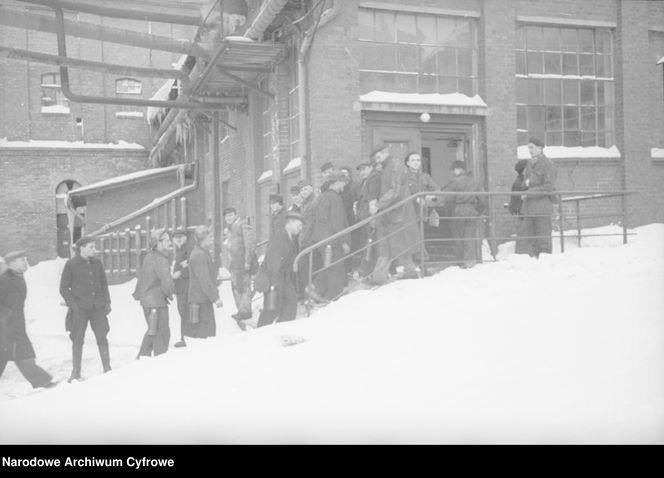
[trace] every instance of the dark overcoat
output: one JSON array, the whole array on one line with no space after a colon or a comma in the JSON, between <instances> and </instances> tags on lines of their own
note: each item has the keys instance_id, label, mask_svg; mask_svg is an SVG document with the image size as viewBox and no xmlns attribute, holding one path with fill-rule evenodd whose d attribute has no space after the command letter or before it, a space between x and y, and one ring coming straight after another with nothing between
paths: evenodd
<instances>
[{"instance_id":1,"label":"dark overcoat","mask_svg":"<svg viewBox=\"0 0 664 478\"><path fill-rule=\"evenodd\" d=\"M36 358L33 347L27 335L24 311L24 307L27 295L27 287L23 275L9 269L0 276L0 359L5 360L18 361Z\"/></svg>"}]
</instances>

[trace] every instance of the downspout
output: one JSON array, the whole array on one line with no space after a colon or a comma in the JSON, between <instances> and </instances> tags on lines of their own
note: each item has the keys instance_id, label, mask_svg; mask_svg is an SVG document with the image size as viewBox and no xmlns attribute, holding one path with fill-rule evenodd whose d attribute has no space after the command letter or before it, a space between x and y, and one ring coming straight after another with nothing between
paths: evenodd
<instances>
[{"instance_id":1,"label":"downspout","mask_svg":"<svg viewBox=\"0 0 664 478\"><path fill-rule=\"evenodd\" d=\"M317 30L327 24L337 16L341 8L338 1L333 0L332 6L323 12L318 22L304 33L301 46L298 52L298 103L300 106L299 125L300 137L300 153L301 161L300 176L304 179L312 179L309 162L308 110L309 111L307 99L309 95L308 86L308 76L307 59L312 43L313 37Z\"/></svg>"}]
</instances>

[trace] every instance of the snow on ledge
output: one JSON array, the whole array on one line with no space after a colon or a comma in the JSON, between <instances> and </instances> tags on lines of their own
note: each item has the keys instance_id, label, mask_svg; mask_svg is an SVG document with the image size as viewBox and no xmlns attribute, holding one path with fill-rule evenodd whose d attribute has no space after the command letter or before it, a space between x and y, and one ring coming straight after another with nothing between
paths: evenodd
<instances>
[{"instance_id":1,"label":"snow on ledge","mask_svg":"<svg viewBox=\"0 0 664 478\"><path fill-rule=\"evenodd\" d=\"M294 171L299 169L301 166L301 157L297 157L292 159L284 169L282 174L287 174Z\"/></svg>"},{"instance_id":2,"label":"snow on ledge","mask_svg":"<svg viewBox=\"0 0 664 478\"><path fill-rule=\"evenodd\" d=\"M545 146L543 153L549 158L621 158L620 150L614 145L609 148L593 146L594 147L576 147L554 146ZM530 154L526 145L522 145L518 147L518 159L530 159Z\"/></svg>"},{"instance_id":3,"label":"snow on ledge","mask_svg":"<svg viewBox=\"0 0 664 478\"><path fill-rule=\"evenodd\" d=\"M127 182L139 180L170 173L174 173L183 168L182 164L175 165L161 168L153 168L134 172L100 181L71 191L71 195L82 195L80 194L120 185Z\"/></svg>"},{"instance_id":4,"label":"snow on ledge","mask_svg":"<svg viewBox=\"0 0 664 478\"><path fill-rule=\"evenodd\" d=\"M68 106L57 104L49 106L42 106L39 112L46 114L60 114L67 115L71 113L70 109Z\"/></svg>"},{"instance_id":5,"label":"snow on ledge","mask_svg":"<svg viewBox=\"0 0 664 478\"><path fill-rule=\"evenodd\" d=\"M272 178L273 174L272 170L267 170L269 171L264 171L261 176L257 179L257 183L259 183L259 184L268 180L271 178Z\"/></svg>"},{"instance_id":6,"label":"snow on ledge","mask_svg":"<svg viewBox=\"0 0 664 478\"><path fill-rule=\"evenodd\" d=\"M252 39L248 37L240 36L227 36L223 38L223 40L239 42L249 42L253 43L256 42Z\"/></svg>"},{"instance_id":7,"label":"snow on ledge","mask_svg":"<svg viewBox=\"0 0 664 478\"><path fill-rule=\"evenodd\" d=\"M116 112L115 116L118 118L143 118L144 116L143 112L137 111L127 111L123 112Z\"/></svg>"},{"instance_id":8,"label":"snow on ledge","mask_svg":"<svg viewBox=\"0 0 664 478\"><path fill-rule=\"evenodd\" d=\"M651 148L651 158L660 159L664 159L664 148Z\"/></svg>"},{"instance_id":9,"label":"snow on ledge","mask_svg":"<svg viewBox=\"0 0 664 478\"><path fill-rule=\"evenodd\" d=\"M479 95L471 97L461 93L441 94L418 94L400 93L380 91L374 91L360 96L360 101L369 103L391 103L414 104L450 106L461 106L484 107L488 106Z\"/></svg>"},{"instance_id":10,"label":"snow on ledge","mask_svg":"<svg viewBox=\"0 0 664 478\"><path fill-rule=\"evenodd\" d=\"M129 143L121 140L117 143L87 143L80 141L44 140L14 141L9 141L5 138L0 138L0 148L59 148L70 149L111 149L134 150L146 150L142 145L135 143Z\"/></svg>"}]
</instances>

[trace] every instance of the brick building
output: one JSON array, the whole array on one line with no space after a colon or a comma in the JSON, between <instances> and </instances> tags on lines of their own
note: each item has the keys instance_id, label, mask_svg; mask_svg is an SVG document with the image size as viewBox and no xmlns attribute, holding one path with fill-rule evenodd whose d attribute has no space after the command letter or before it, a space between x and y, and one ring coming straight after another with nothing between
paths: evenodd
<instances>
[{"instance_id":1,"label":"brick building","mask_svg":"<svg viewBox=\"0 0 664 478\"><path fill-rule=\"evenodd\" d=\"M206 95L245 95L247 102L241 105L204 114L163 110L153 125L154 141L150 146L150 163L160 165L198 161L200 186L192 195L195 222L212 224L219 239L222 207L234 206L257 222L259 239L267 238L267 195L277 191L287 197L290 186L303 177L320 184L319 170L324 161L353 166L366 159L374 145L386 141L399 156L410 150L421 151L427 168L440 185L449 180L449 163L462 158L488 190L508 191L514 176L513 167L530 135L540 136L548 144L546 152L557 165L560 190L630 190L639 193L626 199L631 226L664 221L664 127L663 67L657 63L664 55L664 2L637 0L346 0L308 1L265 0L247 2L247 23L213 45L212 61L196 63L198 93ZM502 205L494 205L496 215L502 212ZM201 73L206 63L216 67Z\"/></svg>"}]
</instances>

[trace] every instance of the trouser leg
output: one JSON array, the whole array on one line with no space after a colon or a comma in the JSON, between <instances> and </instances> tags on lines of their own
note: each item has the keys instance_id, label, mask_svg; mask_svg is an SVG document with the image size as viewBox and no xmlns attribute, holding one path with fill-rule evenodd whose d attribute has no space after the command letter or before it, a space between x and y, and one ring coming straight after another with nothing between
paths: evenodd
<instances>
[{"instance_id":1,"label":"trouser leg","mask_svg":"<svg viewBox=\"0 0 664 478\"><path fill-rule=\"evenodd\" d=\"M140 346L138 356L151 356L153 351L154 335L149 335L147 329L144 335ZM143 307L146 324L149 329L149 317L151 308Z\"/></svg>"},{"instance_id":2,"label":"trouser leg","mask_svg":"<svg viewBox=\"0 0 664 478\"><path fill-rule=\"evenodd\" d=\"M524 240L526 240L528 244L528 252L531 257L539 257L539 245L537 241L536 234L535 222L536 218L526 215L523 219L523 232L526 237Z\"/></svg>"},{"instance_id":3,"label":"trouser leg","mask_svg":"<svg viewBox=\"0 0 664 478\"><path fill-rule=\"evenodd\" d=\"M251 276L245 271L231 271L231 282L232 290L238 313L245 317L251 316Z\"/></svg>"},{"instance_id":4,"label":"trouser leg","mask_svg":"<svg viewBox=\"0 0 664 478\"><path fill-rule=\"evenodd\" d=\"M263 310L261 311L257 325L257 327L261 327L272 324L277 316L278 312L278 306L276 310L268 310L268 304L267 293L264 293Z\"/></svg>"},{"instance_id":5,"label":"trouser leg","mask_svg":"<svg viewBox=\"0 0 664 478\"><path fill-rule=\"evenodd\" d=\"M36 364L35 359L16 360L16 364L22 374L31 384L33 388L36 388L44 386L48 384L52 381L52 376L47 372Z\"/></svg>"},{"instance_id":6,"label":"trouser leg","mask_svg":"<svg viewBox=\"0 0 664 478\"><path fill-rule=\"evenodd\" d=\"M93 312L93 316L90 322L91 327L95 336L104 372L111 371L109 346L107 336L110 328L107 316L105 314L103 309L97 309Z\"/></svg>"},{"instance_id":7,"label":"trouser leg","mask_svg":"<svg viewBox=\"0 0 664 478\"><path fill-rule=\"evenodd\" d=\"M536 217L534 221L535 231L538 253L545 253L552 254L552 223L551 216L539 216L541 217Z\"/></svg>"},{"instance_id":8,"label":"trouser leg","mask_svg":"<svg viewBox=\"0 0 664 478\"><path fill-rule=\"evenodd\" d=\"M189 314L188 293L182 293L180 294L176 294L176 301L178 309L180 320L180 336L181 340L184 340L184 336L187 335L187 329L189 322Z\"/></svg>"},{"instance_id":9,"label":"trouser leg","mask_svg":"<svg viewBox=\"0 0 664 478\"><path fill-rule=\"evenodd\" d=\"M464 222L463 231L464 255L463 259L466 266L471 267L477 263L478 256L477 251L478 246L477 241L477 224L475 220L471 219L466 219Z\"/></svg>"},{"instance_id":10,"label":"trouser leg","mask_svg":"<svg viewBox=\"0 0 664 478\"><path fill-rule=\"evenodd\" d=\"M154 355L156 356L167 352L169 346L170 336L170 332L168 311L168 307L158 307L157 312L158 321L157 328L157 333L154 337L153 344Z\"/></svg>"},{"instance_id":11,"label":"trouser leg","mask_svg":"<svg viewBox=\"0 0 664 478\"><path fill-rule=\"evenodd\" d=\"M72 341L72 372L69 380L81 379L82 357L82 353L84 342L85 333L87 328L87 324L91 317L93 311L89 311L83 310L78 307L73 307L73 322L70 337Z\"/></svg>"},{"instance_id":12,"label":"trouser leg","mask_svg":"<svg viewBox=\"0 0 664 478\"><path fill-rule=\"evenodd\" d=\"M295 320L297 311L297 300L293 297L282 297L280 306L279 315L276 322L283 322Z\"/></svg>"}]
</instances>

